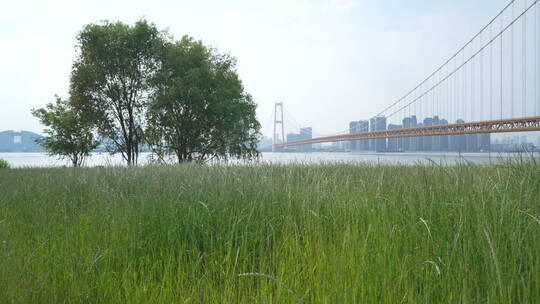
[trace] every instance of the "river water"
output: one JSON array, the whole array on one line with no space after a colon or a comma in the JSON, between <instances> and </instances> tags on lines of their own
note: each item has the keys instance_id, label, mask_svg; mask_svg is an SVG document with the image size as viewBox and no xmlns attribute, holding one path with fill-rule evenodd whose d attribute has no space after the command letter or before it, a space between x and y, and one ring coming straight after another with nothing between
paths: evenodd
<instances>
[{"instance_id":1,"label":"river water","mask_svg":"<svg viewBox=\"0 0 540 304\"><path fill-rule=\"evenodd\" d=\"M262 162L278 164L297 163L313 164L342 162L340 163L365 163L398 164L408 165L434 163L445 165L453 165L462 162L468 162L478 164L486 164L495 163L518 157L531 157L528 155L511 154L503 153L343 153L339 152L333 153L278 153L266 152L262 154ZM49 167L70 166L70 162L65 160L60 160L43 153L0 153L0 159L5 159L13 168L30 167ZM86 161L86 166L109 166L124 165L121 155L111 155L107 153L93 153L91 157ZM148 164L150 160L150 153L141 153L139 164Z\"/></svg>"}]
</instances>

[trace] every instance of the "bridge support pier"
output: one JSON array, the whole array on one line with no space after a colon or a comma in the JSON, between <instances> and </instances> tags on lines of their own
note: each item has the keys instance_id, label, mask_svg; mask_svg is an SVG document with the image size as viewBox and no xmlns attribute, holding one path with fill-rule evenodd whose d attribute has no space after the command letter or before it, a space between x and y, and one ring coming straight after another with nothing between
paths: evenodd
<instances>
[{"instance_id":1,"label":"bridge support pier","mask_svg":"<svg viewBox=\"0 0 540 304\"><path fill-rule=\"evenodd\" d=\"M283 110L283 103L275 103L274 118L274 123L273 140L272 151L274 152L278 152L283 151L283 147L279 147L278 144L284 144L286 140L285 137L284 127ZM281 127L281 142L278 142L278 138L277 127L279 124ZM278 114L279 111L279 116Z\"/></svg>"}]
</instances>

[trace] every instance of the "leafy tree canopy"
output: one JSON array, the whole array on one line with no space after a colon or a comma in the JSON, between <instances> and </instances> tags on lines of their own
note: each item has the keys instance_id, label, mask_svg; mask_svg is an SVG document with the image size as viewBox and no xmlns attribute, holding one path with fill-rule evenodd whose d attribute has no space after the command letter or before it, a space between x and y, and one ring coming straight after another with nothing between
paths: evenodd
<instances>
[{"instance_id":1,"label":"leafy tree canopy","mask_svg":"<svg viewBox=\"0 0 540 304\"><path fill-rule=\"evenodd\" d=\"M63 100L56 95L56 102L47 104L46 107L32 110L32 114L39 119L42 124L46 126L45 133L47 136L35 140L53 155L71 160L73 166L78 167L84 164L85 158L90 155L91 150L95 149L99 143L94 139L93 132L93 124L84 113L72 107L71 103L67 100Z\"/></svg>"},{"instance_id":2,"label":"leafy tree canopy","mask_svg":"<svg viewBox=\"0 0 540 304\"><path fill-rule=\"evenodd\" d=\"M109 139L113 143L109 148L111 152L120 152L129 165L136 164L140 147L143 143L145 123L145 114L149 98L153 92L153 88L148 81L153 78L160 68L164 44L164 35L154 25L142 20L131 26L120 22L112 23L106 21L99 24L90 24L84 27L78 37L78 45L79 55L73 66L71 80L71 92L73 96L77 96L78 105L88 116L93 117L100 134Z\"/></svg>"},{"instance_id":3,"label":"leafy tree canopy","mask_svg":"<svg viewBox=\"0 0 540 304\"><path fill-rule=\"evenodd\" d=\"M35 110L35 115L51 125L49 116L63 109L75 115L83 115L86 121L92 121L98 133L105 138L111 153L121 153L128 165L136 164L141 146L149 144L160 160L174 155L179 162L196 161L231 157L251 159L258 156L256 148L260 127L255 114L256 106L251 97L245 90L236 70L236 60L227 54L223 54L187 36L176 42L164 32L158 30L155 25L141 19L133 25L105 22L86 25L77 37L78 56L73 65L70 90L72 101L63 104L59 98L55 108ZM48 145L58 141L50 135Z\"/></svg>"},{"instance_id":4,"label":"leafy tree canopy","mask_svg":"<svg viewBox=\"0 0 540 304\"><path fill-rule=\"evenodd\" d=\"M147 112L148 124L148 139L157 155L162 159L168 155L174 155L179 163L191 161L204 161L210 159L235 157L252 159L257 156L256 146L259 135L260 125L256 118L256 105L249 94L245 92L243 85L236 71L236 59L226 54L222 54L185 35L180 41L166 44L161 68L151 82L157 90Z\"/></svg>"}]
</instances>

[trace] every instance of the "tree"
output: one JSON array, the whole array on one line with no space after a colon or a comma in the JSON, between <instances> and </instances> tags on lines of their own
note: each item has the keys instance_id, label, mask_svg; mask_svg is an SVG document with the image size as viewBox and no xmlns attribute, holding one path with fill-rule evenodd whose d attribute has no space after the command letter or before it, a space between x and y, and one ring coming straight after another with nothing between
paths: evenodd
<instances>
[{"instance_id":1,"label":"tree","mask_svg":"<svg viewBox=\"0 0 540 304\"><path fill-rule=\"evenodd\" d=\"M159 32L155 26L142 19L131 26L119 22L115 23L90 24L84 27L78 36L78 57L74 63L71 78L71 94L77 97L78 105L87 115L95 120L100 135L109 139L112 144L107 147L111 153L120 153L129 166L137 163L140 147L143 143L145 123L144 119L149 97L152 93L152 88L149 84L149 80L155 75L160 66L160 57L163 47L163 33Z\"/></svg>"},{"instance_id":2,"label":"tree","mask_svg":"<svg viewBox=\"0 0 540 304\"><path fill-rule=\"evenodd\" d=\"M2 159L0 159L0 169L9 169L10 167L9 163L6 161Z\"/></svg>"},{"instance_id":3,"label":"tree","mask_svg":"<svg viewBox=\"0 0 540 304\"><path fill-rule=\"evenodd\" d=\"M71 103L67 100L63 100L56 95L56 102L47 104L45 108L41 108L32 110L32 114L39 119L42 124L49 128L44 131L48 136L42 138L36 139L36 142L48 150L50 154L71 160L74 167L78 167L84 164L85 158L89 156L91 151L97 147L99 142L94 139L93 131L94 127L93 123L80 111L73 107Z\"/></svg>"},{"instance_id":4,"label":"tree","mask_svg":"<svg viewBox=\"0 0 540 304\"><path fill-rule=\"evenodd\" d=\"M204 46L201 41L195 41L185 35L179 42L167 44L161 70L153 80L156 90L155 97L149 107L147 135L155 153L162 159L168 155L174 155L179 163L194 161L204 161L209 159L234 157L243 158L253 158L258 156L256 148L260 125L256 118L256 106L250 95L246 93L235 69L236 60L228 55L220 54L215 50Z\"/></svg>"}]
</instances>

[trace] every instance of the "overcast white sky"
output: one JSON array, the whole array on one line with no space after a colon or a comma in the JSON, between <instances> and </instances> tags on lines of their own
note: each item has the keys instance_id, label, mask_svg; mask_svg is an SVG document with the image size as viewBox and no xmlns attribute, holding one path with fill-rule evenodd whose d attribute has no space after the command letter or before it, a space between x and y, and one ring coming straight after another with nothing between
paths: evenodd
<instances>
[{"instance_id":1,"label":"overcast white sky","mask_svg":"<svg viewBox=\"0 0 540 304\"><path fill-rule=\"evenodd\" d=\"M283 102L287 111L301 126L313 126L315 134L332 134L347 129L348 121L369 118L414 86L451 55L498 12L509 0L287 0L171 1L161 0L145 1L20 0L2 3L0 18L0 130L14 129L41 132L43 128L30 113L30 109L43 106L52 101L55 93L65 97L68 89L71 64L75 57L75 37L84 25L104 19L132 23L143 17L178 38L186 33L238 58L238 70L248 92L252 94L258 105L258 115L264 135L270 135L270 121L274 102ZM298 126L290 123L287 129Z\"/></svg>"}]
</instances>

